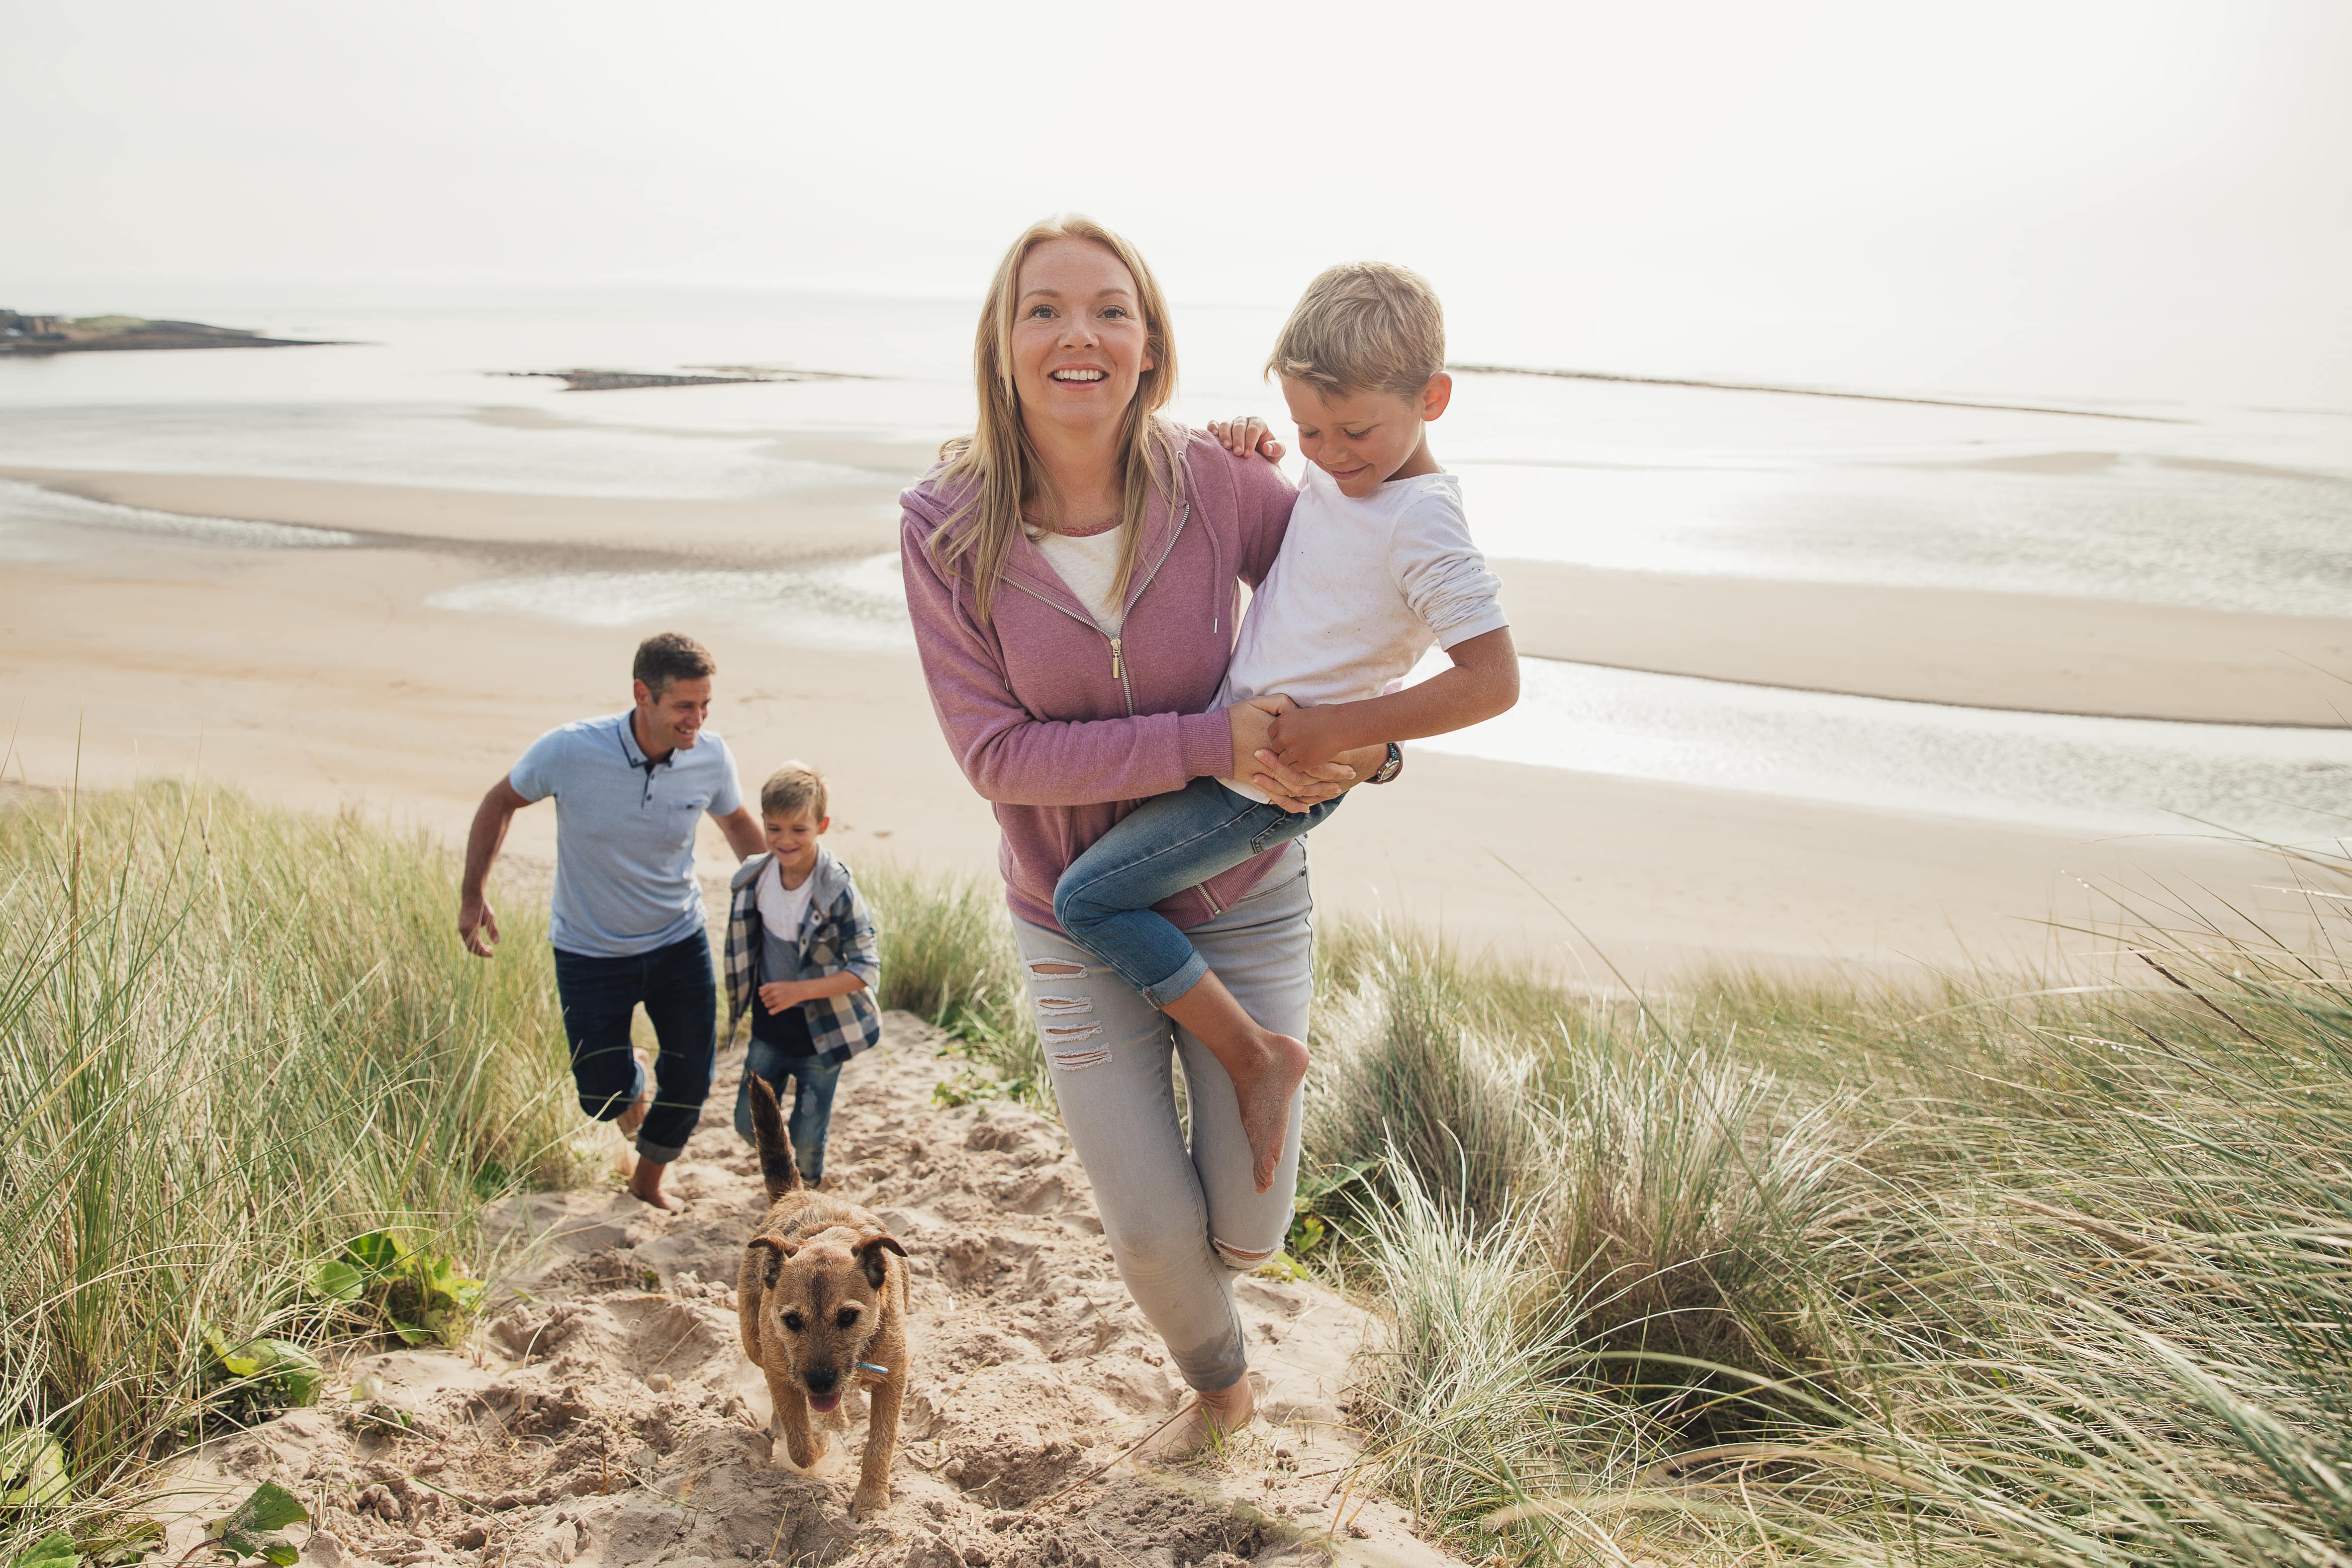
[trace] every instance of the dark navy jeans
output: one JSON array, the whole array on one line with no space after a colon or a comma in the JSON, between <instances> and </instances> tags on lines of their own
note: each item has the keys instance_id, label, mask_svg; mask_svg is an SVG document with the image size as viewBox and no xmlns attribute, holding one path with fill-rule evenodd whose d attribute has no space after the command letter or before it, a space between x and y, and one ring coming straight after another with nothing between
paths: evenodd
<instances>
[{"instance_id":1,"label":"dark navy jeans","mask_svg":"<svg viewBox=\"0 0 2352 1568\"><path fill-rule=\"evenodd\" d=\"M644 1089L644 1070L631 1051L631 1021L636 1007L643 1006L659 1043L654 1103L636 1136L637 1154L658 1164L673 1163L682 1155L709 1092L715 1063L717 995L708 940L700 934L642 955L609 958L553 950L559 992L581 1108L599 1122L617 1119Z\"/></svg>"},{"instance_id":2,"label":"dark navy jeans","mask_svg":"<svg viewBox=\"0 0 2352 1568\"><path fill-rule=\"evenodd\" d=\"M1153 798L1123 819L1070 865L1056 884L1054 907L1056 923L1072 942L1109 967L1157 1009L1184 996L1208 971L1208 966L1181 930L1150 907L1277 845L1296 839L1336 810L1341 796L1296 813L1236 794L1214 779L1200 778L1181 789Z\"/></svg>"}]
</instances>

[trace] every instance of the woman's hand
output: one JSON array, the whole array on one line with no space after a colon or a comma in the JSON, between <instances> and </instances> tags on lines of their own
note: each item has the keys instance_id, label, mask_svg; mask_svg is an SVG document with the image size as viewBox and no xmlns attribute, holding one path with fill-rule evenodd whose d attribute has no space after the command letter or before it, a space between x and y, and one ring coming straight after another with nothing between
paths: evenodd
<instances>
[{"instance_id":1,"label":"woman's hand","mask_svg":"<svg viewBox=\"0 0 2352 1568\"><path fill-rule=\"evenodd\" d=\"M1255 415L1242 415L1230 422L1211 422L1206 427L1209 434L1235 455L1245 455L1255 450L1270 461L1279 462L1286 451L1284 444L1272 436L1265 421Z\"/></svg>"},{"instance_id":2,"label":"woman's hand","mask_svg":"<svg viewBox=\"0 0 2352 1568\"><path fill-rule=\"evenodd\" d=\"M1227 708L1234 743L1234 770L1228 777L1254 784L1283 810L1295 812L1336 797L1366 775L1339 759L1303 768L1286 768L1279 760L1272 740L1275 720L1297 707L1290 698L1278 695L1246 699ZM1373 767L1385 759L1384 747Z\"/></svg>"}]
</instances>

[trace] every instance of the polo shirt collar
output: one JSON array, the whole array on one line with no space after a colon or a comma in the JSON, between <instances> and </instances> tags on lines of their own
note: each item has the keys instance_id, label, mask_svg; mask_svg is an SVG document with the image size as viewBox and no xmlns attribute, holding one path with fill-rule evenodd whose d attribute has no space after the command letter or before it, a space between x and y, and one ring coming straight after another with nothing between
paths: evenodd
<instances>
[{"instance_id":1,"label":"polo shirt collar","mask_svg":"<svg viewBox=\"0 0 2352 1568\"><path fill-rule=\"evenodd\" d=\"M649 758L636 741L634 731L634 708L619 715L616 721L617 732L624 753L631 767L642 770L646 768ZM654 766L674 768L677 754L675 748Z\"/></svg>"}]
</instances>

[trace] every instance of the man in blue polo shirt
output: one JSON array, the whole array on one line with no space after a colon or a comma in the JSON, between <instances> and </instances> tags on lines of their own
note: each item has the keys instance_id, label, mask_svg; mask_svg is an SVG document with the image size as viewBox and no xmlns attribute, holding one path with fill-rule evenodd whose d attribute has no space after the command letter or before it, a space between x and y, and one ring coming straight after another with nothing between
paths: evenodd
<instances>
[{"instance_id":1,"label":"man in blue polo shirt","mask_svg":"<svg viewBox=\"0 0 2352 1568\"><path fill-rule=\"evenodd\" d=\"M701 644L679 633L662 633L639 645L633 667L635 706L622 714L569 724L542 735L483 799L471 826L463 876L458 930L467 950L488 958L499 935L482 888L516 810L551 796L557 802L557 861L550 921L560 998L583 1112L635 1135L638 1157L629 1185L635 1197L667 1210L684 1207L661 1183L698 1122L715 1066L716 990L694 858L696 829L706 812L717 821L740 861L765 847L760 821L741 799L731 756L717 732L706 727L716 664ZM658 1040L657 1098L631 1047L631 1019L642 1004Z\"/></svg>"}]
</instances>

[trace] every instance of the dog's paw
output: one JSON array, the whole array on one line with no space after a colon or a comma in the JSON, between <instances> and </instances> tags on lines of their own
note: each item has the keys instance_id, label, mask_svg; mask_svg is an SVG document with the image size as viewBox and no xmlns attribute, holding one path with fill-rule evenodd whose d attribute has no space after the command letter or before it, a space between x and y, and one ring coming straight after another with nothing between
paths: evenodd
<instances>
[{"instance_id":1,"label":"dog's paw","mask_svg":"<svg viewBox=\"0 0 2352 1568\"><path fill-rule=\"evenodd\" d=\"M890 1499L887 1487L870 1489L861 1486L854 1495L849 1511L849 1517L853 1522L863 1522L887 1510Z\"/></svg>"},{"instance_id":2,"label":"dog's paw","mask_svg":"<svg viewBox=\"0 0 2352 1568\"><path fill-rule=\"evenodd\" d=\"M803 1473L814 1470L827 1457L831 1448L830 1436L821 1430L812 1434L813 1440L804 1458L793 1456L787 1442L778 1441L772 1449L772 1458L777 1469Z\"/></svg>"}]
</instances>

